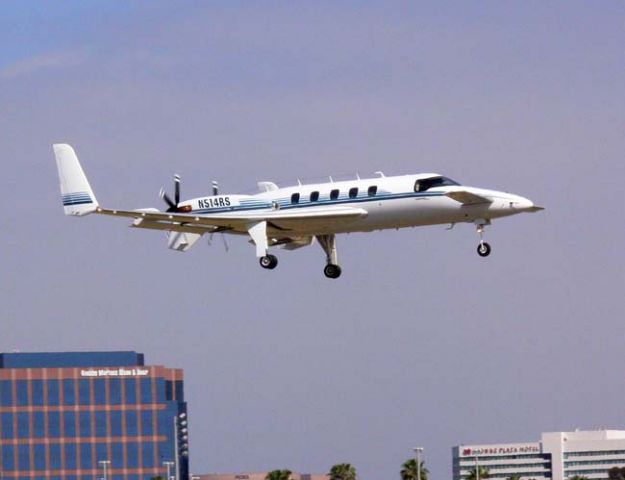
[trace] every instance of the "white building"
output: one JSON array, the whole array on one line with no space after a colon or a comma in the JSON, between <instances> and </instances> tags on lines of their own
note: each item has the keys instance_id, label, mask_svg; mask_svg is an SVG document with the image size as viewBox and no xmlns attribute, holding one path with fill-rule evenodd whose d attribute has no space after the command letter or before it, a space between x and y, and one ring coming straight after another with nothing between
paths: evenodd
<instances>
[{"instance_id":1,"label":"white building","mask_svg":"<svg viewBox=\"0 0 625 480\"><path fill-rule=\"evenodd\" d=\"M453 464L453 480L461 480L467 477L476 465L488 469L491 479L504 479L517 474L524 480L541 480L547 478L554 480L565 480L577 475L593 479L608 479L608 469L615 467L625 467L625 431L613 430L590 431L558 432L542 433L540 442L532 443L481 445L463 445L452 448Z\"/></svg>"}]
</instances>

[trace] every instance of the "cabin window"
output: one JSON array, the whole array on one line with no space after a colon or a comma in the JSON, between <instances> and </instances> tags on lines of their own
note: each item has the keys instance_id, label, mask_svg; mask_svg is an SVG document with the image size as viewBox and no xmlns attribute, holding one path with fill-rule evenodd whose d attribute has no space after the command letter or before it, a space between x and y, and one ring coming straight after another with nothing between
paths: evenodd
<instances>
[{"instance_id":1,"label":"cabin window","mask_svg":"<svg viewBox=\"0 0 625 480\"><path fill-rule=\"evenodd\" d=\"M437 176L418 180L415 182L414 189L415 192L423 192L431 188L445 186L450 186L461 185L448 177Z\"/></svg>"},{"instance_id":2,"label":"cabin window","mask_svg":"<svg viewBox=\"0 0 625 480\"><path fill-rule=\"evenodd\" d=\"M371 197L376 195L377 193L377 186L370 186L368 189L368 196L370 196Z\"/></svg>"},{"instance_id":3,"label":"cabin window","mask_svg":"<svg viewBox=\"0 0 625 480\"><path fill-rule=\"evenodd\" d=\"M358 188L356 187L354 187L349 190L349 197L352 198L356 198L358 194Z\"/></svg>"},{"instance_id":4,"label":"cabin window","mask_svg":"<svg viewBox=\"0 0 625 480\"><path fill-rule=\"evenodd\" d=\"M337 200L339 196L339 190L337 189L335 189L330 192L330 199L333 200Z\"/></svg>"},{"instance_id":5,"label":"cabin window","mask_svg":"<svg viewBox=\"0 0 625 480\"><path fill-rule=\"evenodd\" d=\"M319 191L312 191L310 195L310 200L311 202L315 202L319 200Z\"/></svg>"},{"instance_id":6,"label":"cabin window","mask_svg":"<svg viewBox=\"0 0 625 480\"><path fill-rule=\"evenodd\" d=\"M294 204L298 204L300 200L300 194L298 193L293 193L291 197L291 203Z\"/></svg>"}]
</instances>

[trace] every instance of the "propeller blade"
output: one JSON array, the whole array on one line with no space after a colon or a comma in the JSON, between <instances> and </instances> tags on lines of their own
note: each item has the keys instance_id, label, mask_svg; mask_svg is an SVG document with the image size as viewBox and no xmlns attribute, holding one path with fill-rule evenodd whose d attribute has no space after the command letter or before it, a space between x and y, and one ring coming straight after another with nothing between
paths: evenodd
<instances>
[{"instance_id":1,"label":"propeller blade","mask_svg":"<svg viewBox=\"0 0 625 480\"><path fill-rule=\"evenodd\" d=\"M217 181L213 181L212 184L212 188L213 194L214 196L218 195L219 191L219 186Z\"/></svg>"},{"instance_id":2,"label":"propeller blade","mask_svg":"<svg viewBox=\"0 0 625 480\"><path fill-rule=\"evenodd\" d=\"M174 198L176 206L180 203L180 183L181 179L179 175L175 174L177 175L174 175L174 185L175 189Z\"/></svg>"},{"instance_id":3,"label":"propeller blade","mask_svg":"<svg viewBox=\"0 0 625 480\"><path fill-rule=\"evenodd\" d=\"M169 197L163 188L162 187L159 193L160 198L164 200L170 208L175 208L176 206L172 200Z\"/></svg>"}]
</instances>

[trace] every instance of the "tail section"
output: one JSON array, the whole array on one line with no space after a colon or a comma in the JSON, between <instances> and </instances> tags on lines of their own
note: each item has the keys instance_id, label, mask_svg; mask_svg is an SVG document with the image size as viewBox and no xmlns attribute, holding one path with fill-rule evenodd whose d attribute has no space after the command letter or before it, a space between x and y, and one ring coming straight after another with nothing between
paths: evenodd
<instances>
[{"instance_id":1,"label":"tail section","mask_svg":"<svg viewBox=\"0 0 625 480\"><path fill-rule=\"evenodd\" d=\"M59 177L62 200L65 214L81 216L94 212L99 205L84 172L72 147L67 144L54 144L53 146Z\"/></svg>"}]
</instances>

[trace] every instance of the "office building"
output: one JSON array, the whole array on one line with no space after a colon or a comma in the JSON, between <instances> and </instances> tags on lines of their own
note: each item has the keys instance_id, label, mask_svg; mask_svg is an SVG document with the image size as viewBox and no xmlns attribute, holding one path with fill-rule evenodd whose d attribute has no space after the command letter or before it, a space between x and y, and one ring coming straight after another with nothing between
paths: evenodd
<instances>
[{"instance_id":1,"label":"office building","mask_svg":"<svg viewBox=\"0 0 625 480\"><path fill-rule=\"evenodd\" d=\"M124 352L11 353L0 354L0 476L3 480L95 480L106 476L107 480L147 480L159 475L165 477L168 472L177 479L188 480L188 455L186 407L184 399L182 370L153 365L145 365L142 353Z\"/></svg>"},{"instance_id":2,"label":"office building","mask_svg":"<svg viewBox=\"0 0 625 480\"><path fill-rule=\"evenodd\" d=\"M507 444L472 445L463 445L452 448L453 470L453 480L464 480L477 465L487 468L491 479L502 479L517 475L524 480L541 480L547 478L554 480L563 480L578 476L582 476L592 480L597 479L607 479L609 470L614 467L625 467L625 431L613 430L598 430L592 431L556 432L543 433L539 442Z\"/></svg>"}]
</instances>

